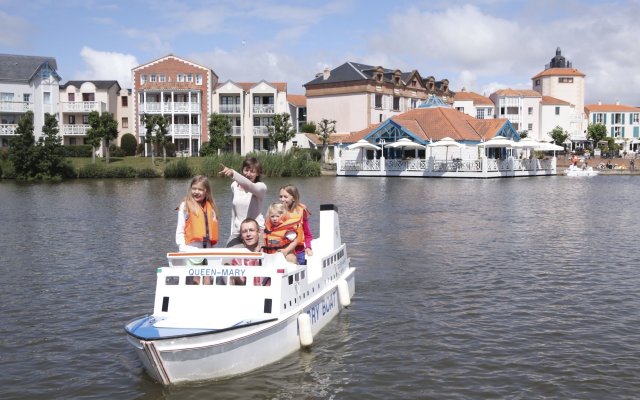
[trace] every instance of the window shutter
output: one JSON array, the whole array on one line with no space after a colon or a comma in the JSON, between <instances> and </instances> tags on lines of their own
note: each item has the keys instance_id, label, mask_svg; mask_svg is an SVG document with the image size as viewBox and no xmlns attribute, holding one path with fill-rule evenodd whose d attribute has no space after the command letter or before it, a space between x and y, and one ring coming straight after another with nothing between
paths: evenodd
<instances>
[{"instance_id":1,"label":"window shutter","mask_svg":"<svg viewBox=\"0 0 640 400\"><path fill-rule=\"evenodd\" d=\"M610 128L610 136L613 137L614 137L614 129L612 125Z\"/></svg>"},{"instance_id":2,"label":"window shutter","mask_svg":"<svg viewBox=\"0 0 640 400\"><path fill-rule=\"evenodd\" d=\"M596 122L596 115L594 112L593 117L593 119L592 123L595 124Z\"/></svg>"},{"instance_id":3,"label":"window shutter","mask_svg":"<svg viewBox=\"0 0 640 400\"><path fill-rule=\"evenodd\" d=\"M633 137L636 138L640 137L640 127L633 127Z\"/></svg>"},{"instance_id":4,"label":"window shutter","mask_svg":"<svg viewBox=\"0 0 640 400\"><path fill-rule=\"evenodd\" d=\"M625 113L621 113L622 115L622 122L621 122L624 126L625 122Z\"/></svg>"},{"instance_id":5,"label":"window shutter","mask_svg":"<svg viewBox=\"0 0 640 400\"><path fill-rule=\"evenodd\" d=\"M622 127L622 136L624 139L625 135L625 127Z\"/></svg>"},{"instance_id":6,"label":"window shutter","mask_svg":"<svg viewBox=\"0 0 640 400\"><path fill-rule=\"evenodd\" d=\"M606 115L607 117L606 113L603 113L604 119L603 124L605 125L607 124L607 120Z\"/></svg>"}]
</instances>

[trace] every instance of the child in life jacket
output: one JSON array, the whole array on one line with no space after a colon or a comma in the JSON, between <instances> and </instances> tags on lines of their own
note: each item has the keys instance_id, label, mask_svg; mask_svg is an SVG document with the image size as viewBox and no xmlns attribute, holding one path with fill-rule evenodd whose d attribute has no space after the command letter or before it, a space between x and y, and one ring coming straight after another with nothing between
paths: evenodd
<instances>
[{"instance_id":1,"label":"child in life jacket","mask_svg":"<svg viewBox=\"0 0 640 400\"><path fill-rule=\"evenodd\" d=\"M190 184L185 197L178 208L178 219L176 231L176 242L181 252L186 252L198 248L206 248L213 247L218 241L218 228L217 207L213 198L210 182L206 176L198 175L193 177Z\"/></svg>"},{"instance_id":2,"label":"child in life jacket","mask_svg":"<svg viewBox=\"0 0 640 400\"><path fill-rule=\"evenodd\" d=\"M307 265L306 256L312 256L313 252L311 244L313 237L308 221L310 213L306 206L300 202L300 195L297 187L290 185L286 185L280 188L279 195L280 202L285 205L291 219L299 222L298 233L298 243L294 251L297 259L297 263L301 265Z\"/></svg>"},{"instance_id":3,"label":"child in life jacket","mask_svg":"<svg viewBox=\"0 0 640 400\"><path fill-rule=\"evenodd\" d=\"M285 207L282 203L272 203L268 209L265 222L264 237L265 244L263 247L263 251L270 254L281 252L290 263L296 264L296 258L294 250L298 243L298 228L299 222L288 218L289 215Z\"/></svg>"}]
</instances>

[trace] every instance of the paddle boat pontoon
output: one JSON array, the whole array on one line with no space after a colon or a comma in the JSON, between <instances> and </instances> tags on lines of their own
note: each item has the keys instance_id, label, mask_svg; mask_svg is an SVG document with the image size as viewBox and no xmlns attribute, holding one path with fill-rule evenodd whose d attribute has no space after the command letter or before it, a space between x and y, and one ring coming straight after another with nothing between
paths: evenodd
<instances>
[{"instance_id":1,"label":"paddle boat pontoon","mask_svg":"<svg viewBox=\"0 0 640 400\"><path fill-rule=\"evenodd\" d=\"M308 265L295 265L287 262L281 253L267 254L234 248L226 249L204 249L187 253L168 253L168 267L158 268L154 308L153 314L137 318L125 325L127 337L151 377L165 385L184 382L223 378L247 372L274 362L299 349L311 345L316 334L345 307L349 305L355 290L355 268L351 268L345 244L341 241L337 208L332 205L322 205L320 209L320 237L313 240L314 255L308 258Z\"/></svg>"}]
</instances>

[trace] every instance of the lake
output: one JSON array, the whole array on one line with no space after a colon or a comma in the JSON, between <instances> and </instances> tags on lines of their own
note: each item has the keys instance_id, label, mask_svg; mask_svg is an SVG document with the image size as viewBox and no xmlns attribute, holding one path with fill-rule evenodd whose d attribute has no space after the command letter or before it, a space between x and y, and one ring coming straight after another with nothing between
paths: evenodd
<instances>
[{"instance_id":1,"label":"lake","mask_svg":"<svg viewBox=\"0 0 640 400\"><path fill-rule=\"evenodd\" d=\"M355 178L265 179L269 189L265 203L276 201L278 188L290 181L300 188L303 202L312 210L311 228L317 235L319 204L332 203L338 205L343 239L356 272L356 294L350 305L316 337L310 351L299 351L270 366L224 381L164 387L149 379L126 339L122 326L132 318L152 311L156 268L165 264L164 254L175 249L176 207L185 194L189 180L89 180L57 184L0 182L0 245L3 285L0 295L0 398L175 399L203 398L310 399L353 399L424 398L428 399L635 398L640 392L640 308L637 240L640 232L635 203L640 199L640 180L635 176L601 176L586 178L548 177L486 180L399 178ZM215 178L212 183L221 214L221 239L226 240L229 231L230 203L229 180Z\"/></svg>"}]
</instances>

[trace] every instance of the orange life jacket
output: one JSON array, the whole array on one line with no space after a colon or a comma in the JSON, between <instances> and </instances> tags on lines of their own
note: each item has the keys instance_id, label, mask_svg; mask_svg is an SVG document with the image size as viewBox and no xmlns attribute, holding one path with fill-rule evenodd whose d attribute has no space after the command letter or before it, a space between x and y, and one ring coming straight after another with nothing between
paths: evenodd
<instances>
[{"instance_id":1,"label":"orange life jacket","mask_svg":"<svg viewBox=\"0 0 640 400\"><path fill-rule=\"evenodd\" d=\"M210 247L214 245L218 242L218 221L212 206L209 202L205 202L204 209L200 209L204 212L192 213L188 206L185 203L185 211L188 213L185 224L185 240L186 244L197 242L205 244L208 224L209 241L206 243L206 247ZM205 214L207 218L207 223L205 223Z\"/></svg>"},{"instance_id":2,"label":"orange life jacket","mask_svg":"<svg viewBox=\"0 0 640 400\"><path fill-rule=\"evenodd\" d=\"M302 247L304 250L305 237L303 227L303 222L305 215L308 217L310 213L304 204L299 203L294 210L289 212L289 217L290 219L299 221L299 225L297 229L297 234L298 245L296 248Z\"/></svg>"},{"instance_id":3,"label":"orange life jacket","mask_svg":"<svg viewBox=\"0 0 640 400\"><path fill-rule=\"evenodd\" d=\"M284 248L290 244L293 240L288 239L286 236L287 232L296 232L296 240L300 241L299 230L301 227L302 221L297 219L291 218L291 214L287 214L287 219L274 228L269 218L265 219L264 240L265 244L263 247L263 251L270 254L274 253L278 250Z\"/></svg>"}]
</instances>

